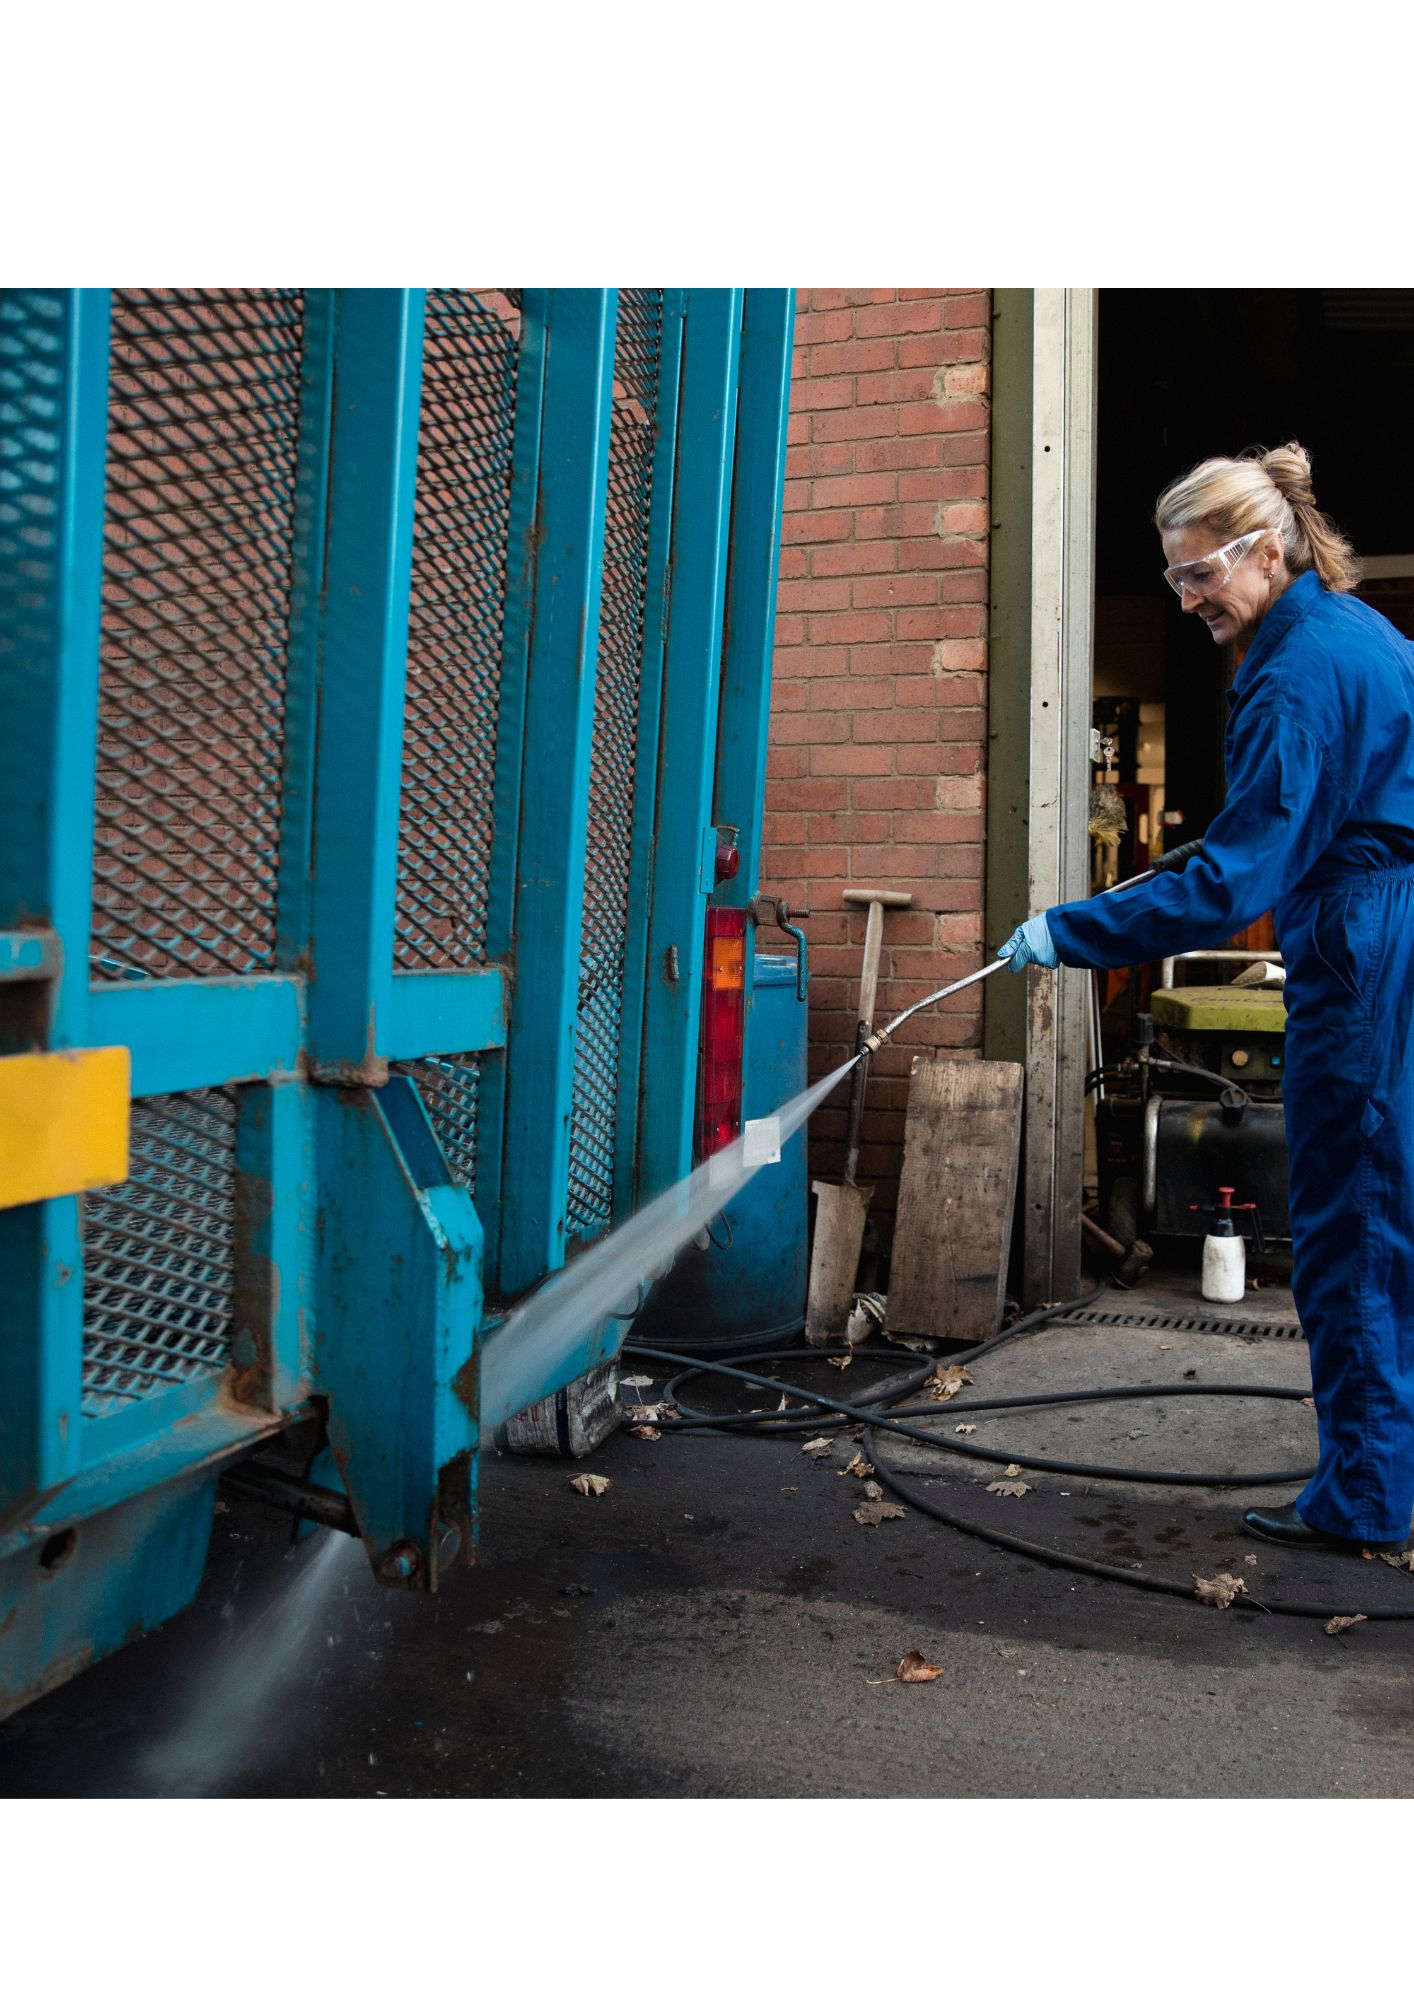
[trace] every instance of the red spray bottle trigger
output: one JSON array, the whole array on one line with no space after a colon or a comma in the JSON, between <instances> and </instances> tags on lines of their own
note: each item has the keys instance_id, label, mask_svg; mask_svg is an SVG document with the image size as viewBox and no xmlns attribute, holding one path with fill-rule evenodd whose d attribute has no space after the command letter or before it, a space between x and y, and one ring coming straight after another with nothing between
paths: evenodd
<instances>
[{"instance_id":1,"label":"red spray bottle trigger","mask_svg":"<svg viewBox=\"0 0 1414 2000\"><path fill-rule=\"evenodd\" d=\"M1259 1207L1254 1202L1234 1203L1231 1199L1236 1190L1231 1187L1219 1187L1220 1202L1216 1205L1190 1204L1190 1211L1216 1217L1217 1225L1211 1233L1223 1236L1238 1234L1235 1224L1237 1216L1250 1213L1252 1217L1252 1234L1255 1249L1260 1253L1266 1251Z\"/></svg>"}]
</instances>

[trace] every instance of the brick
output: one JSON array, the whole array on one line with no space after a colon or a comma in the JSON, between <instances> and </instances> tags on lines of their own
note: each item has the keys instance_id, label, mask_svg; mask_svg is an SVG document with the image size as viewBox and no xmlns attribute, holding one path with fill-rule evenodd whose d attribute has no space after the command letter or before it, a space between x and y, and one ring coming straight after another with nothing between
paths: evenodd
<instances>
[{"instance_id":1,"label":"brick","mask_svg":"<svg viewBox=\"0 0 1414 2000\"><path fill-rule=\"evenodd\" d=\"M908 404L931 395L934 384L934 371L926 368L910 370L893 368L882 372L857 375L854 379L854 401L860 406L871 404Z\"/></svg>"},{"instance_id":2,"label":"brick","mask_svg":"<svg viewBox=\"0 0 1414 2000\"><path fill-rule=\"evenodd\" d=\"M941 579L942 596L945 602L982 605L987 602L989 593L987 571L979 565L970 569L959 569Z\"/></svg>"},{"instance_id":3,"label":"brick","mask_svg":"<svg viewBox=\"0 0 1414 2000\"><path fill-rule=\"evenodd\" d=\"M849 786L844 778L800 778L793 783L789 796L790 803L793 808L810 812L826 812L843 810L849 802Z\"/></svg>"},{"instance_id":4,"label":"brick","mask_svg":"<svg viewBox=\"0 0 1414 2000\"><path fill-rule=\"evenodd\" d=\"M817 842L840 841L850 845L877 843L889 840L892 832L889 815L885 813L863 813L852 810L835 814L810 815L810 837Z\"/></svg>"},{"instance_id":5,"label":"brick","mask_svg":"<svg viewBox=\"0 0 1414 2000\"><path fill-rule=\"evenodd\" d=\"M774 641L777 649L803 642L806 636L805 623L801 616L777 616L774 631Z\"/></svg>"},{"instance_id":6,"label":"brick","mask_svg":"<svg viewBox=\"0 0 1414 2000\"><path fill-rule=\"evenodd\" d=\"M975 843L981 840L984 829L981 815L929 811L899 813L894 816L893 836L901 843L933 843L940 844Z\"/></svg>"},{"instance_id":7,"label":"brick","mask_svg":"<svg viewBox=\"0 0 1414 2000\"><path fill-rule=\"evenodd\" d=\"M950 466L971 465L986 465L989 457L990 433L983 428L948 435L942 439L942 451L943 463Z\"/></svg>"},{"instance_id":8,"label":"brick","mask_svg":"<svg viewBox=\"0 0 1414 2000\"><path fill-rule=\"evenodd\" d=\"M850 584L847 578L836 579L812 577L780 583L778 589L777 605L782 612L848 610L850 602Z\"/></svg>"},{"instance_id":9,"label":"brick","mask_svg":"<svg viewBox=\"0 0 1414 2000\"><path fill-rule=\"evenodd\" d=\"M788 780L805 775L809 769L809 755L805 749L793 746L777 746L767 748L767 780Z\"/></svg>"},{"instance_id":10,"label":"brick","mask_svg":"<svg viewBox=\"0 0 1414 2000\"><path fill-rule=\"evenodd\" d=\"M990 388L990 370L983 364L947 366L943 371L943 388L948 397L986 395Z\"/></svg>"},{"instance_id":11,"label":"brick","mask_svg":"<svg viewBox=\"0 0 1414 2000\"><path fill-rule=\"evenodd\" d=\"M795 448L788 453L787 471L788 477L796 477L847 474L855 470L855 446L849 440L837 443L815 443Z\"/></svg>"},{"instance_id":12,"label":"brick","mask_svg":"<svg viewBox=\"0 0 1414 2000\"><path fill-rule=\"evenodd\" d=\"M888 644L851 647L849 655L849 671L852 676L869 677L887 674L900 682L913 677L927 678L931 675L932 647L926 644L904 645L895 641Z\"/></svg>"},{"instance_id":13,"label":"brick","mask_svg":"<svg viewBox=\"0 0 1414 2000\"><path fill-rule=\"evenodd\" d=\"M806 819L804 814L782 814L769 812L763 815L762 830L763 843L770 846L804 845L806 837Z\"/></svg>"},{"instance_id":14,"label":"brick","mask_svg":"<svg viewBox=\"0 0 1414 2000\"><path fill-rule=\"evenodd\" d=\"M818 674L837 675L849 671L849 651L844 647L815 647L801 645L776 652L775 672L805 678Z\"/></svg>"},{"instance_id":15,"label":"brick","mask_svg":"<svg viewBox=\"0 0 1414 2000\"><path fill-rule=\"evenodd\" d=\"M855 316L855 328L860 338L928 332L942 327L944 302L941 297L935 296L861 308Z\"/></svg>"},{"instance_id":16,"label":"brick","mask_svg":"<svg viewBox=\"0 0 1414 2000\"><path fill-rule=\"evenodd\" d=\"M819 478L814 481L811 491L812 503L817 507L868 507L894 501L898 482L895 475L888 471L867 474L853 473L847 476Z\"/></svg>"},{"instance_id":17,"label":"brick","mask_svg":"<svg viewBox=\"0 0 1414 2000\"><path fill-rule=\"evenodd\" d=\"M945 638L939 640L934 650L934 669L940 675L950 674L960 669L971 672L982 670L987 664L987 643L980 639L957 639Z\"/></svg>"},{"instance_id":18,"label":"brick","mask_svg":"<svg viewBox=\"0 0 1414 2000\"><path fill-rule=\"evenodd\" d=\"M812 643L853 645L891 637L890 619L886 613L850 611L837 613L824 613L812 616L810 622Z\"/></svg>"},{"instance_id":19,"label":"brick","mask_svg":"<svg viewBox=\"0 0 1414 2000\"><path fill-rule=\"evenodd\" d=\"M821 576L849 576L884 573L896 569L897 557L894 545L886 542L864 542L841 541L816 547L811 554L812 575Z\"/></svg>"},{"instance_id":20,"label":"brick","mask_svg":"<svg viewBox=\"0 0 1414 2000\"><path fill-rule=\"evenodd\" d=\"M846 539L852 531L852 517L846 512L834 510L827 512L810 512L782 521L782 541L790 543L836 541Z\"/></svg>"},{"instance_id":21,"label":"brick","mask_svg":"<svg viewBox=\"0 0 1414 2000\"><path fill-rule=\"evenodd\" d=\"M893 301L896 295L894 289L821 290L811 289L810 300L812 310L835 310L841 307L887 303Z\"/></svg>"},{"instance_id":22,"label":"brick","mask_svg":"<svg viewBox=\"0 0 1414 2000\"><path fill-rule=\"evenodd\" d=\"M934 605L928 608L901 609L895 623L896 637L901 640L937 640L976 636L977 613L967 607ZM920 597L917 602L921 607L925 601Z\"/></svg>"},{"instance_id":23,"label":"brick","mask_svg":"<svg viewBox=\"0 0 1414 2000\"><path fill-rule=\"evenodd\" d=\"M776 744L793 745L843 742L849 739L851 718L843 713L807 713L773 712L770 723L770 740Z\"/></svg>"},{"instance_id":24,"label":"brick","mask_svg":"<svg viewBox=\"0 0 1414 2000\"><path fill-rule=\"evenodd\" d=\"M785 678L773 683L771 698L772 712L803 711L808 705L807 693L809 684L805 678Z\"/></svg>"},{"instance_id":25,"label":"brick","mask_svg":"<svg viewBox=\"0 0 1414 2000\"><path fill-rule=\"evenodd\" d=\"M899 433L906 436L928 433L950 433L980 431L987 425L986 407L975 398L961 398L940 403L930 396L927 400L909 402L899 413Z\"/></svg>"},{"instance_id":26,"label":"brick","mask_svg":"<svg viewBox=\"0 0 1414 2000\"><path fill-rule=\"evenodd\" d=\"M939 592L936 572L925 575L893 574L856 577L851 585L851 602L856 608L875 607L900 607L936 605ZM933 632L919 634L903 632L896 621L895 630L899 637L921 636L925 637L942 636ZM954 614L938 609L933 613L936 618L945 618Z\"/></svg>"},{"instance_id":27,"label":"brick","mask_svg":"<svg viewBox=\"0 0 1414 2000\"><path fill-rule=\"evenodd\" d=\"M926 366L939 367L972 365L985 361L987 352L987 335L980 330L950 331L899 341L898 365L903 367Z\"/></svg>"},{"instance_id":28,"label":"brick","mask_svg":"<svg viewBox=\"0 0 1414 2000\"><path fill-rule=\"evenodd\" d=\"M898 427L898 413L892 405L875 405L868 408L842 408L819 411L810 418L812 438L821 443L845 440L877 439L896 435Z\"/></svg>"},{"instance_id":29,"label":"brick","mask_svg":"<svg viewBox=\"0 0 1414 2000\"><path fill-rule=\"evenodd\" d=\"M928 534L934 530L936 510L931 504L915 503L907 506L901 505L865 508L857 511L854 520L855 540L887 538L892 540Z\"/></svg>"},{"instance_id":30,"label":"brick","mask_svg":"<svg viewBox=\"0 0 1414 2000\"><path fill-rule=\"evenodd\" d=\"M961 539L945 540L935 536L901 541L898 549L900 569L919 568L954 569L972 567L985 574L986 544ZM932 509L917 509L931 518Z\"/></svg>"},{"instance_id":31,"label":"brick","mask_svg":"<svg viewBox=\"0 0 1414 2000\"><path fill-rule=\"evenodd\" d=\"M852 741L844 744L815 746L810 753L809 768L812 775L823 776L842 774L848 776L881 775L893 769L895 751L889 744Z\"/></svg>"},{"instance_id":32,"label":"brick","mask_svg":"<svg viewBox=\"0 0 1414 2000\"><path fill-rule=\"evenodd\" d=\"M944 323L948 328L980 327L989 325L991 316L990 293L986 291L977 291L947 298L944 303Z\"/></svg>"},{"instance_id":33,"label":"brick","mask_svg":"<svg viewBox=\"0 0 1414 2000\"><path fill-rule=\"evenodd\" d=\"M840 678L811 680L808 684L810 709L856 711L893 707L893 692L886 682Z\"/></svg>"},{"instance_id":34,"label":"brick","mask_svg":"<svg viewBox=\"0 0 1414 2000\"><path fill-rule=\"evenodd\" d=\"M850 796L851 804L857 808L891 810L932 808L936 799L936 783L932 779L891 777L880 778L859 778L854 781Z\"/></svg>"},{"instance_id":35,"label":"brick","mask_svg":"<svg viewBox=\"0 0 1414 2000\"><path fill-rule=\"evenodd\" d=\"M787 436L788 444L797 444L809 442L811 418L809 412L797 412L788 415L787 426Z\"/></svg>"},{"instance_id":36,"label":"brick","mask_svg":"<svg viewBox=\"0 0 1414 2000\"><path fill-rule=\"evenodd\" d=\"M788 579L807 575L809 567L809 553L806 548L798 546L778 550L778 574L781 579Z\"/></svg>"},{"instance_id":37,"label":"brick","mask_svg":"<svg viewBox=\"0 0 1414 2000\"><path fill-rule=\"evenodd\" d=\"M854 402L853 379L845 377L821 377L802 381L793 381L790 393L790 408L796 411L814 411L843 408Z\"/></svg>"},{"instance_id":38,"label":"brick","mask_svg":"<svg viewBox=\"0 0 1414 2000\"><path fill-rule=\"evenodd\" d=\"M802 478L788 479L784 482L782 503L784 512L788 513L801 511L811 506L811 480Z\"/></svg>"},{"instance_id":39,"label":"brick","mask_svg":"<svg viewBox=\"0 0 1414 2000\"><path fill-rule=\"evenodd\" d=\"M862 439L853 446L855 470L862 472L881 470L908 471L923 468L938 467L940 481L952 476L941 468L941 443L935 436L904 439L892 436L877 439Z\"/></svg>"},{"instance_id":40,"label":"brick","mask_svg":"<svg viewBox=\"0 0 1414 2000\"><path fill-rule=\"evenodd\" d=\"M843 341L850 338L855 329L855 313L847 307L831 311L798 313L795 322L795 344L797 348L825 342ZM941 307L938 322L941 326Z\"/></svg>"},{"instance_id":41,"label":"brick","mask_svg":"<svg viewBox=\"0 0 1414 2000\"><path fill-rule=\"evenodd\" d=\"M897 709L887 711L856 714L852 720L853 741L861 744L886 743L914 743L936 739L938 726L931 713ZM793 723L798 718L784 717L782 723Z\"/></svg>"},{"instance_id":42,"label":"brick","mask_svg":"<svg viewBox=\"0 0 1414 2000\"><path fill-rule=\"evenodd\" d=\"M889 339L869 340L852 339L812 349L810 355L810 369L812 377L845 374L857 377L871 371L892 370L895 362L895 343Z\"/></svg>"},{"instance_id":43,"label":"brick","mask_svg":"<svg viewBox=\"0 0 1414 2000\"><path fill-rule=\"evenodd\" d=\"M981 810L985 802L985 786L980 776L963 779L957 778L938 780L938 802L941 807L963 812Z\"/></svg>"}]
</instances>

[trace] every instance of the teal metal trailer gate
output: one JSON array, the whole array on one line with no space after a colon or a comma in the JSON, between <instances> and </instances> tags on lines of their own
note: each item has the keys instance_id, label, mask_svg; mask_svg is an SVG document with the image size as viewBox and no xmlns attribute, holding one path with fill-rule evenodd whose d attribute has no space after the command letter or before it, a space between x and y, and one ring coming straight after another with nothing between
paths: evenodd
<instances>
[{"instance_id":1,"label":"teal metal trailer gate","mask_svg":"<svg viewBox=\"0 0 1414 2000\"><path fill-rule=\"evenodd\" d=\"M0 310L0 1150L54 1184L0 1212L0 1714L172 1614L197 1587L221 1468L313 1415L332 1449L371 1561L386 1581L429 1590L457 1543L468 1554L480 1433L611 1353L621 1328L593 1325L552 1365L497 1339L501 1308L690 1167L708 902L747 907L755 896L791 335L787 291L647 290L3 291ZM103 1049L129 1051L131 1106L127 1178L104 1186L80 1157L102 1130L50 1130ZM736 839L739 872L719 880L718 847Z\"/></svg>"}]
</instances>

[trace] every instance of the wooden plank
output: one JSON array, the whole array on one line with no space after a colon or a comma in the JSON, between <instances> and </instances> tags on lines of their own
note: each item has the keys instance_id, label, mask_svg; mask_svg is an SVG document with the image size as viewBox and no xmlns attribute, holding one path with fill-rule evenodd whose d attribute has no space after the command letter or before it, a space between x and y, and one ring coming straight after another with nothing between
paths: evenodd
<instances>
[{"instance_id":1,"label":"wooden plank","mask_svg":"<svg viewBox=\"0 0 1414 2000\"><path fill-rule=\"evenodd\" d=\"M1013 1218L1020 1147L1023 1069L1018 1063L950 1060L921 1055L913 1059L886 1322L887 1330L928 1337L976 1340L990 1336L1000 1324Z\"/></svg>"}]
</instances>

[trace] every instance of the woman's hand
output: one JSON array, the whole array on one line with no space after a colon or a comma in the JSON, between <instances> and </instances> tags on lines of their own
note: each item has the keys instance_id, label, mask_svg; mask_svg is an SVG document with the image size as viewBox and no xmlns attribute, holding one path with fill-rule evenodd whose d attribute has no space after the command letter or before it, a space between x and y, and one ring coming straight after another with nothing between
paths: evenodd
<instances>
[{"instance_id":1,"label":"woman's hand","mask_svg":"<svg viewBox=\"0 0 1414 2000\"><path fill-rule=\"evenodd\" d=\"M1031 964L1054 968L1059 962L1046 918L1043 914L1032 917L1016 929L1008 940L999 949L999 956L1009 961L1009 969L1015 974Z\"/></svg>"}]
</instances>

